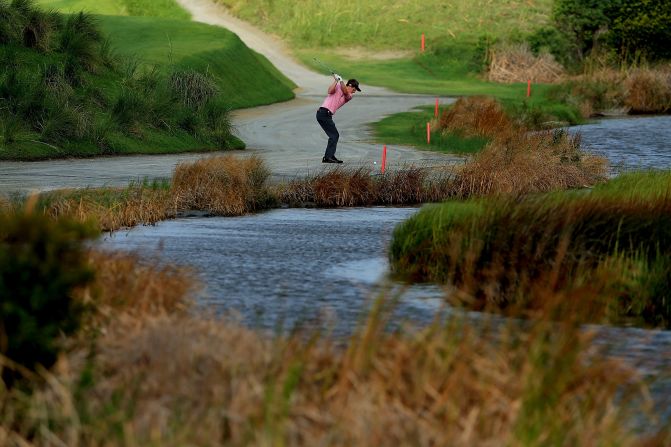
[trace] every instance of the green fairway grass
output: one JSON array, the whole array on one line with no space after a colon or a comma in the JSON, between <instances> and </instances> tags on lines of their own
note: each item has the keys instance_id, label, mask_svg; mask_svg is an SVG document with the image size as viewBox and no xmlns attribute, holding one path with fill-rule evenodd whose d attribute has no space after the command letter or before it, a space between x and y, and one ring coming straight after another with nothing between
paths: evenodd
<instances>
[{"instance_id":1,"label":"green fairway grass","mask_svg":"<svg viewBox=\"0 0 671 447\"><path fill-rule=\"evenodd\" d=\"M420 149L449 153L473 153L482 149L489 140L483 137L461 137L452 133L431 132L431 142L427 144L426 124L434 119L434 107L418 107L415 111L391 115L372 125L378 142L385 144L397 144L414 146ZM439 115L443 112L441 108Z\"/></svg>"}]
</instances>

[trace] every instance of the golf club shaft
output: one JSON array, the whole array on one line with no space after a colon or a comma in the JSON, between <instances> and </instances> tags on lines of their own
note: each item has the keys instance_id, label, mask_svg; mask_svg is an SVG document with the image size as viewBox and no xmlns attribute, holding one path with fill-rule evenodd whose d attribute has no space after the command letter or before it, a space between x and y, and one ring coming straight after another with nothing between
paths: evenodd
<instances>
[{"instance_id":1,"label":"golf club shaft","mask_svg":"<svg viewBox=\"0 0 671 447\"><path fill-rule=\"evenodd\" d=\"M313 57L313 60L319 64L321 66L332 74L335 74L336 72L336 71L329 67L316 57Z\"/></svg>"}]
</instances>

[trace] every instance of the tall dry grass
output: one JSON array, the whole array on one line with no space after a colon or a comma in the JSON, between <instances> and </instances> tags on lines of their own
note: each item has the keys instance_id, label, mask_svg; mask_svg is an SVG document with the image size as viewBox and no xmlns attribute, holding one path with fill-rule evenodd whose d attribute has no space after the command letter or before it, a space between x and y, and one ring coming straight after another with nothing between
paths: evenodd
<instances>
[{"instance_id":1,"label":"tall dry grass","mask_svg":"<svg viewBox=\"0 0 671 447\"><path fill-rule=\"evenodd\" d=\"M147 187L141 184L132 184L126 188L91 188L75 190L60 190L41 194L39 202L44 213L55 218L66 216L82 221L95 220L102 231L112 231L124 227L129 227L145 224L153 224L159 221L174 217L177 211L174 202L167 189Z\"/></svg>"},{"instance_id":2,"label":"tall dry grass","mask_svg":"<svg viewBox=\"0 0 671 447\"><path fill-rule=\"evenodd\" d=\"M571 98L563 98L573 102L577 99L582 105L585 116L616 111L624 113L640 114L647 113L668 113L671 109L671 67L667 66L641 67L619 70L608 68L600 68L592 70L583 75L568 79L562 88Z\"/></svg>"},{"instance_id":3,"label":"tall dry grass","mask_svg":"<svg viewBox=\"0 0 671 447\"><path fill-rule=\"evenodd\" d=\"M270 172L261 159L255 156L245 159L228 156L205 158L192 163L182 163L177 166L173 175L171 192L177 208L183 210L200 210L209 212L213 214L227 216L244 214L265 207L271 199L265 185Z\"/></svg>"},{"instance_id":4,"label":"tall dry grass","mask_svg":"<svg viewBox=\"0 0 671 447\"><path fill-rule=\"evenodd\" d=\"M457 132L467 137L474 136L495 137L501 133L509 131L514 125L513 121L510 119L496 99L489 97L484 97L476 96L474 97L463 97L458 99L453 106L446 110L441 116L439 122L439 129L443 132Z\"/></svg>"},{"instance_id":5,"label":"tall dry grass","mask_svg":"<svg viewBox=\"0 0 671 447\"><path fill-rule=\"evenodd\" d=\"M461 198L497 194L522 195L556 190L588 187L607 179L607 162L604 158L586 153L581 149L579 136L572 136L561 130L551 130L532 133L521 133L514 131L499 136L488 145L458 172L453 183L454 196Z\"/></svg>"},{"instance_id":6,"label":"tall dry grass","mask_svg":"<svg viewBox=\"0 0 671 447\"><path fill-rule=\"evenodd\" d=\"M451 182L455 169L449 165L443 169L426 169L411 165L388 169L384 175L374 175L369 168L351 167L337 167L333 169L326 169L311 176L292 180L285 184L277 185L273 188L273 194L277 196L278 201L293 206L311 206L324 207L390 205L408 205L442 200L452 195Z\"/></svg>"},{"instance_id":7,"label":"tall dry grass","mask_svg":"<svg viewBox=\"0 0 671 447\"><path fill-rule=\"evenodd\" d=\"M96 277L92 285L78 294L78 298L91 306L93 310L89 323L98 326L109 323L108 318L123 316L141 319L146 317L166 315L183 316L191 309L193 304L190 297L201 288L194 272L187 268L162 263L156 260L141 259L138 255L118 252L92 250L89 254L89 262L96 268Z\"/></svg>"},{"instance_id":8,"label":"tall dry grass","mask_svg":"<svg viewBox=\"0 0 671 447\"><path fill-rule=\"evenodd\" d=\"M641 379L620 362L604 357L591 342L591 335L579 328L581 305L563 322L552 322L557 306L581 301L581 295L569 297L547 291L533 325L484 318L475 323L456 314L449 318L437 313L435 321L420 329L390 331L386 326L393 318L395 296L380 297L359 326L348 339L331 339L316 330L274 335L245 328L232 321L216 320L189 307L195 283L191 272L128 255L92 251L90 259L97 272L96 284L77 294L95 309L82 333L67 341L68 349L53 369L31 377L32 393L21 387L0 388L0 444L23 446L118 446L141 445L181 446L248 445L445 445L468 446L513 445L636 445L669 442L668 433L654 429L645 434L633 431L628 424L634 416L641 425L647 422L646 388Z\"/></svg>"},{"instance_id":9,"label":"tall dry grass","mask_svg":"<svg viewBox=\"0 0 671 447\"><path fill-rule=\"evenodd\" d=\"M529 49L528 45L498 45L490 51L487 75L487 80L494 82L511 83L516 82L521 83L530 80L535 83L551 83L556 82L562 78L565 74L565 70L563 66L556 61L553 56L547 53L536 55Z\"/></svg>"},{"instance_id":10,"label":"tall dry grass","mask_svg":"<svg viewBox=\"0 0 671 447\"><path fill-rule=\"evenodd\" d=\"M522 125L509 117L498 102L494 98L480 97L461 98L441 116L439 124L442 131L456 131L468 136L487 136L493 140L458 172L452 185L453 195L457 197L465 197L495 194L509 194L518 195L562 189L581 188L605 180L607 172L607 162L604 158L591 155L581 149L579 136L572 136L562 129L535 132L531 132Z\"/></svg>"},{"instance_id":11,"label":"tall dry grass","mask_svg":"<svg viewBox=\"0 0 671 447\"><path fill-rule=\"evenodd\" d=\"M655 70L637 69L632 71L626 79L625 84L627 95L624 102L626 107L628 107L631 113L668 113L671 109L671 66L666 69Z\"/></svg>"}]
</instances>

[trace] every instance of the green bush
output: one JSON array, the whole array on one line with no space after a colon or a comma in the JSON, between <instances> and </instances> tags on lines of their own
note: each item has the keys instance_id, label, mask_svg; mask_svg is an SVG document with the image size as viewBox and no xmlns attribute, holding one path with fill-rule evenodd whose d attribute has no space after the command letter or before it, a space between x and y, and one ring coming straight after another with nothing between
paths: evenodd
<instances>
[{"instance_id":1,"label":"green bush","mask_svg":"<svg viewBox=\"0 0 671 447\"><path fill-rule=\"evenodd\" d=\"M620 53L623 58L635 58L638 54L651 60L671 58L671 0L619 0L620 6L612 20L611 29L609 36L611 43Z\"/></svg>"},{"instance_id":2,"label":"green bush","mask_svg":"<svg viewBox=\"0 0 671 447\"><path fill-rule=\"evenodd\" d=\"M81 301L74 300L72 294L74 289L85 286L93 279L93 272L86 259L84 242L96 234L93 227L65 219L54 220L26 208L13 214L0 213L0 353L15 362L29 369L34 369L38 364L49 368L55 361L59 350L58 336L70 334L78 328L84 307ZM1 376L9 384L18 376L15 370L4 369Z\"/></svg>"}]
</instances>

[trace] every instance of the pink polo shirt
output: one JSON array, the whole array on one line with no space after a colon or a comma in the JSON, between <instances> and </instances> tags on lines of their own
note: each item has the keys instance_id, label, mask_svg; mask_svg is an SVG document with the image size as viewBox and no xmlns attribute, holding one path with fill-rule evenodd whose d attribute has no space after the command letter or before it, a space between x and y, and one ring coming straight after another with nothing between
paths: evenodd
<instances>
[{"instance_id":1,"label":"pink polo shirt","mask_svg":"<svg viewBox=\"0 0 671 447\"><path fill-rule=\"evenodd\" d=\"M341 82L337 82L334 93L327 96L323 102L321 106L328 109L334 115L339 108L347 102L351 100L352 96L347 94L343 91Z\"/></svg>"}]
</instances>

